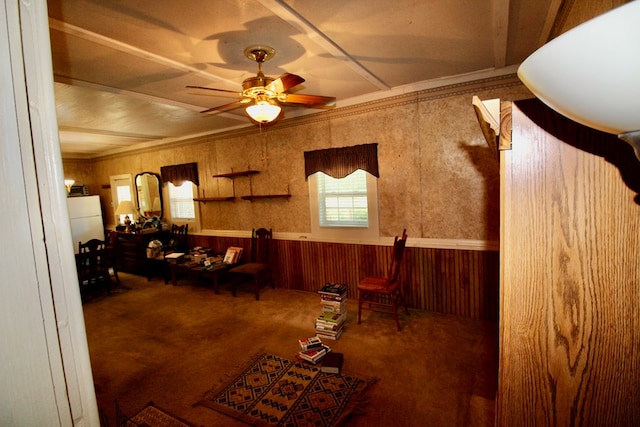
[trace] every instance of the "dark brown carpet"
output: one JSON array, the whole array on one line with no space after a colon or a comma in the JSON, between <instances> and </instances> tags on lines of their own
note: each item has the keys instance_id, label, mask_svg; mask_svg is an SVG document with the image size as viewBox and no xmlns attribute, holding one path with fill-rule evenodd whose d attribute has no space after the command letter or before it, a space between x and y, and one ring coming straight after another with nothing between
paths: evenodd
<instances>
[{"instance_id":1,"label":"dark brown carpet","mask_svg":"<svg viewBox=\"0 0 640 427\"><path fill-rule=\"evenodd\" d=\"M149 282L143 277L121 274L121 282L131 290L86 302L83 307L98 403L113 421L114 400L118 399L125 413L133 413L152 401L176 416L196 426L244 426L242 422L195 403L214 385L223 383L226 375L258 350L278 355L294 357L298 349L298 339L313 335L315 319L320 309L319 295L307 292L265 288L257 302L250 287L239 289L235 299L224 285L217 296L206 282L181 280L179 286L165 285L161 277ZM357 306L352 298L347 304L349 315L342 338L328 343L333 350L344 354L344 371L376 376L379 380L370 388L365 413L350 419L349 426L493 426L497 368L497 337L496 324L413 310L410 316L401 316L403 330L397 333L394 320L388 315L364 313L362 325L357 325Z\"/></svg>"}]
</instances>

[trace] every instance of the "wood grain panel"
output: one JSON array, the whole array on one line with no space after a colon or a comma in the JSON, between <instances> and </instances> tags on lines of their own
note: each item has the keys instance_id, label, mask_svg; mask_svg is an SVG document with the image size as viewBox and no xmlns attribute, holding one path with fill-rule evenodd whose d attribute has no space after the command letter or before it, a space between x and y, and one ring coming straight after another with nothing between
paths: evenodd
<instances>
[{"instance_id":1,"label":"wood grain panel","mask_svg":"<svg viewBox=\"0 0 640 427\"><path fill-rule=\"evenodd\" d=\"M501 249L501 286L500 361L497 424L502 426L525 425L549 426L612 425L640 425L640 364L638 356L640 317L637 304L640 295L638 259L640 255L640 236L635 228L640 220L638 164L630 147L616 138L576 124L553 112L538 101L515 102L513 109L513 150L503 154L503 187Z\"/></svg>"},{"instance_id":2,"label":"wood grain panel","mask_svg":"<svg viewBox=\"0 0 640 427\"><path fill-rule=\"evenodd\" d=\"M497 321L498 253L493 251L476 251L407 247L400 272L404 298L408 306L412 308L492 321ZM357 299L357 284L364 276L385 275L392 248L385 246L282 240L274 239L274 278L278 287L314 292L327 282L347 283L349 299ZM239 246L249 250L250 239L224 237L191 235L189 244L211 248L217 252L224 252L228 246Z\"/></svg>"}]
</instances>

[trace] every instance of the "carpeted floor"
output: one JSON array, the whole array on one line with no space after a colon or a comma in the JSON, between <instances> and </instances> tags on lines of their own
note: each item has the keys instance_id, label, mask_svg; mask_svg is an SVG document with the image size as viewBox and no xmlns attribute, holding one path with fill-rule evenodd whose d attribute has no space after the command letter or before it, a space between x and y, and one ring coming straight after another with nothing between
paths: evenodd
<instances>
[{"instance_id":1,"label":"carpeted floor","mask_svg":"<svg viewBox=\"0 0 640 427\"><path fill-rule=\"evenodd\" d=\"M259 350L293 359L298 349L298 339L313 335L315 318L320 310L319 295L306 292L267 288L262 291L260 300L256 301L251 288L239 289L236 299L224 285L217 296L206 282L183 280L177 286L165 285L161 277L149 282L143 277L121 274L121 282L130 290L105 297L90 298L83 306L98 403L104 410L114 426L114 402L117 398L123 411L132 415L150 401L195 426L240 426L247 425L229 416L197 404L209 389L224 384L226 376ZM357 325L357 304L351 299L348 303L349 317L341 339L326 343L345 357L343 370L377 377L378 381L369 388L364 413L349 419L349 426L492 426L494 422L494 405L497 371L497 328L496 324L413 310L410 316L401 316L403 332L397 332L392 317L376 313L364 313L362 325Z\"/></svg>"}]
</instances>

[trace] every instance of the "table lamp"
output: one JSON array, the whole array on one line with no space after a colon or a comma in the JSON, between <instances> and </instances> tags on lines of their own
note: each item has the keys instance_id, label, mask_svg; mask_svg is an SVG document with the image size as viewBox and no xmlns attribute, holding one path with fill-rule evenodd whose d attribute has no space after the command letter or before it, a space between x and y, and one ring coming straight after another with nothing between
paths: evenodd
<instances>
[{"instance_id":1,"label":"table lamp","mask_svg":"<svg viewBox=\"0 0 640 427\"><path fill-rule=\"evenodd\" d=\"M131 219L129 215L133 215L136 211L136 210L133 204L130 200L120 201L115 213L117 215L125 215L124 222L127 232L131 232Z\"/></svg>"}]
</instances>

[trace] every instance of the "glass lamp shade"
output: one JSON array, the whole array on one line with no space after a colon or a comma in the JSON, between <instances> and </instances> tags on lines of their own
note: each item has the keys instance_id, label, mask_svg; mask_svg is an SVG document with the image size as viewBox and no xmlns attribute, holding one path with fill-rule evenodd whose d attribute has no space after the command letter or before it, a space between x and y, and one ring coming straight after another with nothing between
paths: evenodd
<instances>
[{"instance_id":1,"label":"glass lamp shade","mask_svg":"<svg viewBox=\"0 0 640 427\"><path fill-rule=\"evenodd\" d=\"M633 145L638 155L638 146L628 139L640 139L640 1L632 1L582 24L561 35L540 48L525 60L518 69L518 77L540 100L558 112L579 123L609 133L615 134Z\"/></svg>"},{"instance_id":2,"label":"glass lamp shade","mask_svg":"<svg viewBox=\"0 0 640 427\"><path fill-rule=\"evenodd\" d=\"M259 123L268 123L273 121L279 116L282 108L264 99L256 101L253 105L246 107L246 111L249 116L254 120Z\"/></svg>"}]
</instances>

